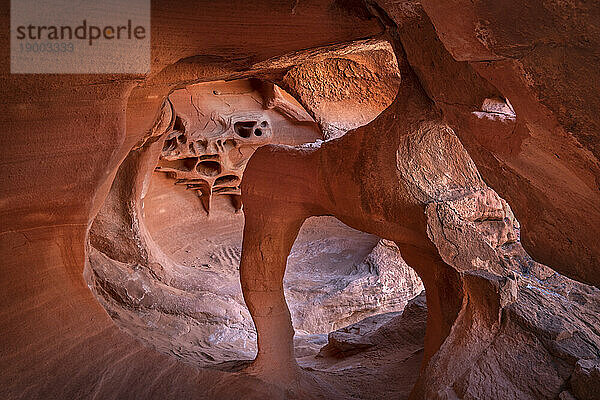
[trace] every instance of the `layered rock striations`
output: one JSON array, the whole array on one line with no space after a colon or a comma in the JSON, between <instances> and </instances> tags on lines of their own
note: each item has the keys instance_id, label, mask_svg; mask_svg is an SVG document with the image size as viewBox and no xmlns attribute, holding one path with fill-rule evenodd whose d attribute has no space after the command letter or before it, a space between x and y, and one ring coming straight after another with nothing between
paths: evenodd
<instances>
[{"instance_id":1,"label":"layered rock striations","mask_svg":"<svg viewBox=\"0 0 600 400\"><path fill-rule=\"evenodd\" d=\"M154 2L152 13L152 63L149 75L11 75L7 63L2 67L3 115L0 231L1 367L0 394L2 398L379 398L381 394L402 398L595 398L598 372L598 290L552 272L598 287L600 205L598 149L598 4L581 1L324 1L294 2ZM246 221L240 271L245 306L222 279L194 280L158 246L142 206L155 167L176 120L167 100L175 91L196 83L252 78L274 83L296 97L331 141L303 147L265 146L253 153L244 172L241 190ZM405 262L417 272L426 287L427 306L417 299L399 316L373 317L332 335L328 352L295 360L292 318L283 289L287 258L307 217L333 215L352 229L395 242ZM180 344L172 338L188 329L180 319L213 318L242 332L250 313L257 331L258 356L252 364L232 362L220 370L194 367L176 359L193 355L185 350L172 357L148 348L118 328L105 311L117 314L107 302L103 309L87 284L132 309L131 326L160 322L176 333L155 342L169 351ZM293 114L273 85L258 89L270 109ZM368 262L360 270L382 292L372 298L384 305L386 281L397 288L397 278L365 272ZM333 118L355 102L363 108L342 124ZM190 293L202 294L212 309L198 308ZM395 248L381 243L367 260ZM211 344L200 344L206 360L215 351ZM315 325L299 311L295 323ZM346 97L356 90L367 98L362 102ZM5 29L3 55L9 59L8 33ZM7 3L1 20L10 26ZM241 347L226 348L233 360ZM388 38L396 57L385 50ZM388 69L395 57L399 72ZM224 309L234 311L222 320Z\"/></svg>"},{"instance_id":2,"label":"layered rock striations","mask_svg":"<svg viewBox=\"0 0 600 400\"><path fill-rule=\"evenodd\" d=\"M211 196L239 197L239 187L247 161L255 149L267 142L294 144L316 140L321 135L311 117L281 89L259 81L242 80L195 85L173 92L152 137L129 155L116 177L108 199L91 227L86 276L90 287L118 325L148 346L197 366L214 365L236 360L251 360L256 355L256 332L244 303L239 284L239 267L244 217L238 213L242 201L227 202L211 201ZM303 232L290 256L290 273L286 279L286 295L293 309L297 345L304 354L317 353L323 334L376 313L402 310L407 301L422 290L422 282L404 262L395 244L380 242L374 236L355 231L330 218L318 218L305 224ZM237 179L230 191L213 190L222 178L235 175ZM237 124L248 121L254 117L252 130L241 131ZM212 214L204 214L212 203ZM272 100L275 90L279 100Z\"/></svg>"}]
</instances>

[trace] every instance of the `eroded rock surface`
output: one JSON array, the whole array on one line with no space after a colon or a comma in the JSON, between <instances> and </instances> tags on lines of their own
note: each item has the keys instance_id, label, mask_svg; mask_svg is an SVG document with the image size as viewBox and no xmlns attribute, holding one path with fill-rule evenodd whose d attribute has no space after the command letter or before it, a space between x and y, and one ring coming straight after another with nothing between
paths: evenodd
<instances>
[{"instance_id":1,"label":"eroded rock surface","mask_svg":"<svg viewBox=\"0 0 600 400\"><path fill-rule=\"evenodd\" d=\"M598 308L600 292L596 289L557 275L541 280L527 274L515 273L516 282L506 282L480 272L469 272L466 278L473 292L471 301L478 301L474 293L487 296L485 304L496 304L498 313L486 322L485 307L465 305L465 319L459 317L455 329L430 363L427 372L428 380L419 384L420 392L413 393L413 398L442 399L452 398L469 399L593 399L597 398L598 355L600 351L600 338ZM421 355L423 343L415 339L421 337L417 331L412 338L394 339L401 332L415 328L415 321L420 321L422 332L427 313L423 295L410 302L403 313L393 313L374 316L331 333L327 345L323 347L317 358L302 358L301 364L322 370L332 370L350 365L359 365L364 368L376 354L379 358L379 365L370 368L383 368L394 361L386 359L385 354L405 354L411 351ZM497 298L492 298L486 286L491 278ZM404 377L402 368L398 368L397 374ZM505 293L509 286L511 294Z\"/></svg>"},{"instance_id":2,"label":"eroded rock surface","mask_svg":"<svg viewBox=\"0 0 600 400\"><path fill-rule=\"evenodd\" d=\"M396 94L400 78L397 68L397 62L392 48L387 41L381 41L344 55L334 55L293 67L283 76L283 85L298 97L306 109L313 115L323 131L324 138L329 139L341 136L349 130L369 123L392 102Z\"/></svg>"},{"instance_id":3,"label":"eroded rock surface","mask_svg":"<svg viewBox=\"0 0 600 400\"><path fill-rule=\"evenodd\" d=\"M448 1L382 1L377 2L398 33L408 59L428 96L440 110L445 121L452 126L488 184L510 204L522 226L522 241L529 253L539 261L570 277L598 286L600 281L595 277L599 266L600 242L596 239L600 234L600 171L597 130L592 115L598 115L598 101L590 94L599 71L589 69L598 58L598 7L585 2L539 1L534 2ZM582 100L591 96L589 102Z\"/></svg>"},{"instance_id":4,"label":"eroded rock surface","mask_svg":"<svg viewBox=\"0 0 600 400\"><path fill-rule=\"evenodd\" d=\"M311 118L295 100L273 84L257 81L240 80L231 82L215 82L193 85L177 90L168 97L175 114L172 130L165 139L157 171L164 172L178 184L195 191L208 214L212 198L216 195L229 196L236 211L242 208L240 188L243 172L249 158L257 148L268 143L296 144L313 141L322 136Z\"/></svg>"},{"instance_id":5,"label":"eroded rock surface","mask_svg":"<svg viewBox=\"0 0 600 400\"><path fill-rule=\"evenodd\" d=\"M124 168L118 174L105 207L99 213L92 228L88 260L88 281L101 302L119 326L149 346L198 366L251 359L256 355L256 332L243 300L239 282L239 268L244 217L229 211L227 204L216 200L210 217L204 215L194 193L198 191L206 210L212 192L202 192L198 186L219 183L219 177L237 174L240 182L248 157L265 141L292 144L316 139L316 127L310 116L277 87L263 82L243 80L196 85L174 92L165 106L164 127L154 130L171 132L151 138L130 155ZM286 280L286 294L293 310L297 352L303 355L317 352L326 333L372 314L402 310L407 301L422 290L422 283L413 270L404 263L395 244L349 228L330 217L308 221L290 256L290 272ZM260 135L255 134L261 122L254 123L252 130L236 131L236 121L246 121L251 115L270 123ZM124 203L122 196L132 184L135 188ZM154 173L148 169L158 155L159 165ZM234 196L238 192L215 192Z\"/></svg>"},{"instance_id":6,"label":"eroded rock surface","mask_svg":"<svg viewBox=\"0 0 600 400\"><path fill-rule=\"evenodd\" d=\"M290 312L282 294L287 255L303 220L310 215L332 214L352 227L395 241L408 264L413 266L424 282L427 298L427 331L424 339L422 371L412 392L412 398L554 398L568 395L565 388L578 360L597 358L600 338L594 313L562 317L563 309L578 308L577 303L565 298L549 300L555 293L551 283L536 283L542 275L550 279L546 267L534 264L520 246L518 224L506 202L487 186L450 126L438 119L440 115L424 92L408 65L399 59L402 82L394 104L371 124L349 132L345 136L318 146L293 148L270 146L260 149L251 160L243 187L247 210L241 269L242 289L257 329L259 349L258 357L248 370L278 385L285 385L302 375L293 357ZM332 334L323 354L339 356L365 351L373 346L370 336L359 337L351 330L362 328L357 325ZM562 335L556 332L555 325L582 332L573 345L563 348ZM508 103L486 102L487 112L513 120ZM265 168L269 160L274 160L295 173L282 176ZM578 284L581 291L590 293L589 301L596 302L597 289ZM295 181L313 181L308 191L297 190ZM540 385L524 384L520 376L538 377ZM266 189L267 183L278 179L281 192ZM547 302L552 308L546 316L540 315L542 304ZM372 135L375 130L387 132L376 141ZM273 365L285 365L286 369L273 371L268 368ZM522 354L528 362L514 363ZM395 41L397 54L401 54L402 46ZM520 276L531 271L537 276ZM552 371L544 372L548 365L554 366Z\"/></svg>"},{"instance_id":7,"label":"eroded rock surface","mask_svg":"<svg viewBox=\"0 0 600 400\"><path fill-rule=\"evenodd\" d=\"M344 263L333 264L333 268L327 265L332 263L319 258L318 254L337 253L347 257L353 250L352 245L340 252L336 249L338 245L331 239L335 239L343 244L342 238L320 239L303 242L302 235L294 246L288 260L290 269L285 281L286 298L290 304L294 329L311 333L326 333L359 320L369 315L402 310L408 300L416 296L423 288L421 280L412 269L403 261L396 245L380 239L362 261L340 268ZM318 222L312 225L317 231L321 229ZM307 264L306 256L316 258ZM304 248L305 253L300 253L300 245Z\"/></svg>"},{"instance_id":8,"label":"eroded rock surface","mask_svg":"<svg viewBox=\"0 0 600 400\"><path fill-rule=\"evenodd\" d=\"M210 222L206 220L194 195L183 191L170 199L183 205L187 201L198 214L195 222L172 213L148 218L151 226L162 221L180 221L170 227L161 225L162 231L150 229L158 245L171 254L160 263L161 277L156 274L158 265L151 265L149 270L114 261L94 248L90 249L90 262L93 273L92 284L101 302L119 326L151 347L195 365L213 365L234 360L250 360L256 355L256 333L249 314L244 304L239 283L239 267L242 237L243 217L230 211L227 201L216 201ZM296 352L298 356L316 355L329 331L377 313L402 310L407 301L422 290L422 283L411 268L403 262L395 245L391 243L386 244L371 235L355 231L330 218L316 218L307 221L290 255L289 266L290 272L286 279L286 293L292 312L296 334ZM158 211L156 201L173 188L168 180L158 177L162 184L161 189L152 184L145 202L146 213ZM196 224L213 228L202 233L196 230ZM183 247L173 250L174 246L182 243Z\"/></svg>"},{"instance_id":9,"label":"eroded rock surface","mask_svg":"<svg viewBox=\"0 0 600 400\"><path fill-rule=\"evenodd\" d=\"M16 75L2 69L3 105L0 247L2 316L0 395L5 398L298 398L406 397L418 378L413 398L595 398L597 375L597 290L564 279L531 260L510 236L510 214L489 193L483 180L507 201L521 224L521 239L530 255L567 276L599 286L600 204L598 150L598 3L587 1L422 1L323 1L283 2L152 2L152 70L147 76L103 75ZM264 354L251 369L237 373L195 368L142 346L115 326L81 279L85 261L114 263L126 285L110 294L130 302L132 309L149 305L141 273L168 284L165 296L202 285L160 268L167 264L140 216L145 173L153 168L163 146L144 147L162 135L163 104L172 91L200 82L253 77L285 85L286 73L308 61L321 66L320 79L355 77L361 85L374 76L363 60L349 60L348 50L378 47L387 29L401 67L401 94L380 117L337 141L295 150L259 150L249 164L277 166L292 173L283 208L273 190L280 171L255 171L246 188L261 194L256 201L286 211L268 217L274 228L249 247L261 244L273 269L263 268L247 281L247 301L262 328ZM399 338L397 345L379 348L374 334L369 337L374 346L320 370L288 367L293 354L291 320L284 302L282 267L304 217L317 214L336 214L350 226L395 240L408 264L416 267L427 285L427 335L422 343L424 311L412 314L417 324L395 325L383 337ZM415 168L398 171L398 138L416 133L422 128L454 132L483 177L468 191L453 198L427 198L412 178ZM335 136L356 125L340 125L306 101L314 119ZM469 234L478 232L478 218L484 231L499 228L499 233L471 242L461 235L461 226ZM174 301L158 310L196 316L198 311ZM301 159L322 167L323 175L300 171ZM467 212L471 203L492 205L492 213ZM324 93L348 93L344 89L315 84ZM436 149L425 146L420 151L435 159ZM311 72L298 68L295 78L309 77ZM368 112L353 121L373 119L377 114ZM5 4L4 26L10 26L8 8ZM264 192L258 183L260 174L266 175ZM384 82L379 91L363 93L391 93ZM459 160L429 164L434 169ZM279 104L275 93L268 107ZM5 59L9 59L9 45L3 47ZM296 79L298 88L311 86Z\"/></svg>"}]
</instances>

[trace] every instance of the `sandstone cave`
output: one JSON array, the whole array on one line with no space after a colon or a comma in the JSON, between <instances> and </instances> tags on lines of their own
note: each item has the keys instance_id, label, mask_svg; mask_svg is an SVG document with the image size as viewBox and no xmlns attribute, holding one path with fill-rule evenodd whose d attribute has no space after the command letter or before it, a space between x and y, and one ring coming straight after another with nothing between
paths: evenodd
<instances>
[{"instance_id":1,"label":"sandstone cave","mask_svg":"<svg viewBox=\"0 0 600 400\"><path fill-rule=\"evenodd\" d=\"M144 74L103 73L47 74L12 73L14 64L3 66L4 112L1 247L2 341L0 399L598 399L600 391L600 77L600 5L585 0L485 1L287 0L194 2L150 1L150 70ZM11 59L11 37L4 35L5 60ZM12 10L7 1L2 19L10 27Z\"/></svg>"}]
</instances>

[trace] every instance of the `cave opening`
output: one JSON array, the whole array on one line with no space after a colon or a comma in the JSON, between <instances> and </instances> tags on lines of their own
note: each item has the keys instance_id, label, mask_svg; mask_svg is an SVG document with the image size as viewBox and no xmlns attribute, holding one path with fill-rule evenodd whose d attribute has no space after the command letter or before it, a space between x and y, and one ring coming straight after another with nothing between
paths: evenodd
<instances>
[{"instance_id":1,"label":"cave opening","mask_svg":"<svg viewBox=\"0 0 600 400\"><path fill-rule=\"evenodd\" d=\"M253 322L244 304L239 284L239 268L244 220L240 192L244 169L254 150L265 144L308 145L343 135L345 131L363 125L377 116L394 97L393 87L398 71L385 70L391 80L374 87L381 95L374 104L367 104L354 92L305 94L300 103L283 89L270 83L253 79L200 83L174 91L165 107L170 107L173 121L162 145L148 151L146 165L156 158L154 171L143 179L143 191L134 210L123 210L127 214L137 214L138 226L118 228L131 231L123 237L108 238L106 225L130 224L135 216L119 221L123 216L100 213L92 228L88 282L103 305L120 327L152 347L195 365L234 369L256 356L256 334ZM423 291L422 283L414 271L403 261L395 244L353 229L332 217L312 217L306 221L289 257L285 289L296 333L294 341L297 360L307 368L332 368L328 360L342 360L370 347L362 343L355 347L353 341L375 331L390 320L401 315L406 303ZM125 257L120 253L133 243L144 249L141 254ZM380 61L388 68L392 48L386 47ZM344 105L346 114L335 114L329 110ZM137 265L124 266L122 262L136 260ZM357 54L354 59L366 59L366 54ZM357 332L361 334L346 340L341 339ZM411 362L418 364L421 357L417 355ZM358 110L351 114L349 106ZM339 76L327 76L331 81Z\"/></svg>"},{"instance_id":2,"label":"cave opening","mask_svg":"<svg viewBox=\"0 0 600 400\"><path fill-rule=\"evenodd\" d=\"M394 224L402 209L389 212L386 226L377 210L356 202L351 208L370 215L367 223L332 207L329 212L310 207L313 200L297 189L319 190L310 184L312 176L327 177L331 170L317 170L311 155L326 150L336 155L325 167L337 169L324 194L312 193L320 201L342 194L341 204L355 202L363 195L346 191L357 183L345 162L354 159L354 170L379 159L360 156L390 138L373 136L361 138L361 127L395 118L389 110L403 98L395 95L401 80L390 44L378 43L372 49L298 64L276 81L246 78L190 84L170 92L149 135L132 149L117 172L113 186L90 230L85 277L91 289L118 326L150 347L195 366L234 372L259 365L260 329L257 320L267 321L261 333L275 336L277 358L267 360L268 374L282 379L276 365L287 363L293 373L311 371L334 385L340 374L354 382L354 393L366 394L362 386L377 385L391 395L407 398L423 368L439 350L446 357L443 346L463 308L461 303L467 296L499 296L498 304L514 302L515 270L526 264L528 277L547 279L547 268L532 261L519 243L519 225L507 203L486 185L452 128L438 120L428 120L394 144L396 168L388 182L384 174L371 195L379 201L385 196L395 200L398 193L383 193L399 181L406 182L413 202L407 206L409 217L421 230L414 246L411 230ZM269 325L271 317L249 312L240 284L243 233L248 221L242 194L245 173L253 174L252 190L263 195L258 205L269 211L270 202L295 201L308 206L308 214L301 218L298 237L290 245L281 295L285 310ZM476 124L514 124L517 115L507 99L487 98L471 115ZM500 294L492 286L473 289L472 268L481 268L505 276ZM292 358L285 358L287 334L276 325L290 323ZM285 187L290 179L295 183L283 195L271 196L272 188ZM284 229L298 222L284 218L277 223ZM269 247L273 241L269 228L264 236L259 235ZM254 166L246 167L256 151L261 154ZM374 169L368 177L391 171ZM461 336L448 338L451 347ZM316 88L311 81L329 82ZM416 80L409 72L403 81ZM274 264L267 255L263 265Z\"/></svg>"},{"instance_id":3,"label":"cave opening","mask_svg":"<svg viewBox=\"0 0 600 400\"><path fill-rule=\"evenodd\" d=\"M99 63L76 52L46 61L51 54L12 54L5 71L1 244L2 344L0 398L237 399L454 399L593 400L600 391L600 160L598 108L599 69L593 62L598 49L598 3L545 0L540 8L524 2L472 2L326 0L285 2L146 2L128 16L148 21L145 42L103 43ZM4 26L16 27L44 11L42 6L19 10L21 2L11 2ZM147 68L132 75L116 71L117 64L129 68L130 43ZM93 1L92 20L106 11ZM64 67L78 67L79 74L62 74Z\"/></svg>"},{"instance_id":4,"label":"cave opening","mask_svg":"<svg viewBox=\"0 0 600 400\"><path fill-rule=\"evenodd\" d=\"M169 102L175 117L158 155L156 150L149 151L156 160L156 167L145 179L144 193L137 210L139 221L133 240L148 253L140 256L145 262L144 267L123 268L123 258L105 248L131 245L130 241L117 237L109 239L101 227L107 224L130 223L133 218L122 221L115 220L118 216L101 212L92 230L92 253L99 257L90 257L89 283L108 312L122 328L156 349L198 366L219 365L253 359L256 354L256 333L252 320L245 307L239 284L239 268L244 220L240 202L240 186L246 162L256 148L267 143L290 145L310 144L323 139L321 129L300 103L280 88L275 89L279 94L279 107L267 108L261 89L266 83L249 80L211 82L189 86L172 93ZM348 326L347 331L359 329L351 325L370 317L361 334L371 333L394 316L399 315L408 301L423 291L422 283L414 271L404 263L395 244L348 227L336 219L324 216L307 219L289 257L285 288L296 332L295 345L297 358L307 366L318 367L315 357L328 342L328 335ZM352 349L337 347L331 342L321 355L338 359L355 354ZM123 242L106 246L107 240ZM337 345L347 333L338 334ZM211 304L219 298L218 308Z\"/></svg>"}]
</instances>

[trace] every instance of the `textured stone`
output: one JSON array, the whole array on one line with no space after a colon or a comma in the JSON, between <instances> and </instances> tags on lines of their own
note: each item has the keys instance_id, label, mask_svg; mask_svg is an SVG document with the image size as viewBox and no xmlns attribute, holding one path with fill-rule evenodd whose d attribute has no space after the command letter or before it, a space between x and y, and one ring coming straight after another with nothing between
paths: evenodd
<instances>
[{"instance_id":1,"label":"textured stone","mask_svg":"<svg viewBox=\"0 0 600 400\"><path fill-rule=\"evenodd\" d=\"M600 362L598 358L594 359L580 359L577 363L570 379L571 392L579 399L584 400L591 400L597 397L600 389Z\"/></svg>"},{"instance_id":2,"label":"textured stone","mask_svg":"<svg viewBox=\"0 0 600 400\"><path fill-rule=\"evenodd\" d=\"M246 140L236 132L234 121L247 119L250 114L269 120L269 130L264 132L266 141L291 144L315 140L317 131L314 123L298 104L280 99L268 110L271 100L257 103L269 84L243 80L195 85L173 93L165 107L165 115L147 142L132 151L117 175L107 201L92 225L88 258L87 281L101 303L121 328L141 340L148 346L197 366L217 365L238 359L251 360L256 354L256 335L253 323L245 307L238 282L243 223L243 216L226 212L227 206L221 203L210 217L205 216L198 202L189 196L201 182L216 182L217 177L235 173L241 179L247 160L263 137ZM286 289L302 354L319 351L312 343L311 335L323 334L376 313L402 310L407 301L422 290L422 283L413 270L404 263L395 244L379 242L376 237L355 231L331 219L321 218L309 223L292 251ZM204 176L196 167L207 160L219 167L218 175ZM183 185L170 186L163 172L176 174ZM238 144L227 152L221 144L235 140ZM183 169L176 164L189 161L194 168ZM235 170L230 158L241 156ZM291 109L296 117L304 115L304 121L290 117ZM159 166L153 174L152 167L157 161ZM277 88L278 96L284 96L284 92Z\"/></svg>"},{"instance_id":3,"label":"textured stone","mask_svg":"<svg viewBox=\"0 0 600 400\"><path fill-rule=\"evenodd\" d=\"M315 141L323 136L312 119L294 99L273 84L243 80L229 82L216 82L194 85L176 91L168 97L175 114L172 128L164 142L161 158L157 170L165 173L178 184L195 191L201 199L204 209L209 213L212 197L218 195L229 196L237 212L242 208L240 188L243 172L248 160L256 148L269 143L298 144ZM272 95L264 96L266 90Z\"/></svg>"},{"instance_id":4,"label":"textured stone","mask_svg":"<svg viewBox=\"0 0 600 400\"><path fill-rule=\"evenodd\" d=\"M430 1L321 1L283 2L152 2L152 63L149 75L17 75L2 67L3 134L1 140L3 172L0 182L1 319L0 394L1 398L349 398L406 397L416 381L413 398L578 398L596 394L598 347L597 290L555 274L548 267L568 277L599 286L600 237L598 54L599 5L592 1ZM326 78L323 85L293 81L298 88L322 88L321 93L347 93L344 88L328 87L329 79L359 82L359 92L374 73L377 90L367 93L366 113L341 126L329 118L346 103L332 102L330 113L311 108L315 120L335 136L353 128L338 139L303 147L265 146L254 153L243 179L247 223L241 271L245 299L258 328L259 356L251 366L233 361L223 370L195 368L148 349L117 328L91 293L82 274L86 263L112 259L129 285L103 286L132 307L149 306L140 273L154 274L156 280L174 278L158 266L166 265L140 215L147 182L145 173L156 165L169 112L163 105L173 91L199 82L253 78L277 83L294 95L291 77L309 76L289 71L309 62L322 68L313 75ZM332 214L349 226L396 242L406 263L416 269L427 288L427 333L419 345L425 326L414 313L407 324L384 325L369 337L374 346L334 362L323 357L324 370L302 369L293 360L293 329L282 286L286 260L304 218ZM400 67L399 95L389 104L393 90L379 61L392 60L385 51L374 65L347 56L351 51L380 47L385 29ZM507 208L494 200L487 185L509 204L522 228L517 233ZM195 314L175 300L161 311ZM188 288L219 283L176 280L168 283ZM274 90L267 107L285 109ZM8 4L4 4L3 26L10 26ZM215 307L228 301L225 296L213 299ZM520 234L525 251L509 232ZM480 235L472 247L466 236ZM432 144L451 145L442 152ZM9 60L9 45L1 53ZM483 203L492 208L480 214Z\"/></svg>"}]
</instances>

